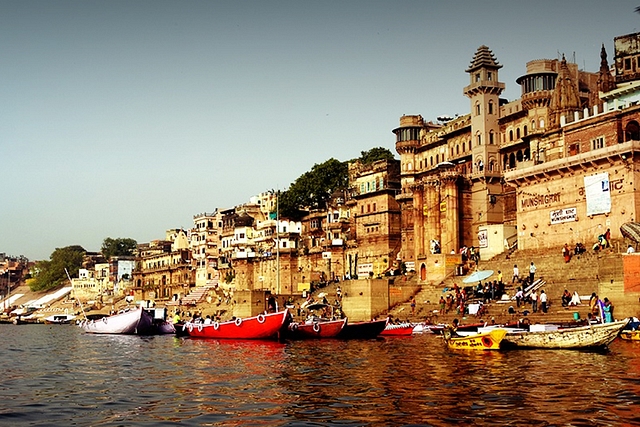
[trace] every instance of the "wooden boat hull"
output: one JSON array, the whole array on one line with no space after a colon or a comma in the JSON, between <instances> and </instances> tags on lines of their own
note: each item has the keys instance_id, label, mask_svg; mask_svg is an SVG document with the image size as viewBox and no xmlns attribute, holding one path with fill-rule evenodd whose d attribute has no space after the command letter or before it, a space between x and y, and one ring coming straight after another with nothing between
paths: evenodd
<instances>
[{"instance_id":1,"label":"wooden boat hull","mask_svg":"<svg viewBox=\"0 0 640 427\"><path fill-rule=\"evenodd\" d=\"M471 335L458 337L456 336L452 336L450 330L445 330L442 334L447 345L450 349L459 349L479 351L494 350L499 350L501 342L507 334L507 330L497 328L487 332L484 332Z\"/></svg>"},{"instance_id":2,"label":"wooden boat hull","mask_svg":"<svg viewBox=\"0 0 640 427\"><path fill-rule=\"evenodd\" d=\"M286 334L286 337L292 339L308 339L331 338L335 338L341 331L347 322L346 317L345 319L318 321L310 323L293 323L288 326Z\"/></svg>"},{"instance_id":3,"label":"wooden boat hull","mask_svg":"<svg viewBox=\"0 0 640 427\"><path fill-rule=\"evenodd\" d=\"M80 326L85 332L95 334L115 334L138 335L147 335L152 333L152 327L153 319L151 315L141 308L118 314L107 316L97 320L87 320L82 322Z\"/></svg>"},{"instance_id":4,"label":"wooden boat hull","mask_svg":"<svg viewBox=\"0 0 640 427\"><path fill-rule=\"evenodd\" d=\"M388 322L388 318L383 320L379 320L351 323L347 322L341 331L337 336L337 338L346 339L370 339L378 337L386 327Z\"/></svg>"},{"instance_id":5,"label":"wooden boat hull","mask_svg":"<svg viewBox=\"0 0 640 427\"><path fill-rule=\"evenodd\" d=\"M224 322L208 324L186 322L180 329L183 333L187 333L189 337L200 338L225 339L263 339L274 338L282 328L288 316L288 310L274 313L262 314L253 317L241 318Z\"/></svg>"},{"instance_id":6,"label":"wooden boat hull","mask_svg":"<svg viewBox=\"0 0 640 427\"><path fill-rule=\"evenodd\" d=\"M401 324L388 324L385 328L380 335L383 336L409 336L413 334L414 329L416 325L409 323L405 323Z\"/></svg>"},{"instance_id":7,"label":"wooden boat hull","mask_svg":"<svg viewBox=\"0 0 640 427\"><path fill-rule=\"evenodd\" d=\"M584 326L547 331L525 332L518 332L508 333L502 341L503 348L529 348L552 349L590 349L605 348L619 335L621 331L628 323L630 319L626 319L617 322Z\"/></svg>"},{"instance_id":8,"label":"wooden boat hull","mask_svg":"<svg viewBox=\"0 0 640 427\"><path fill-rule=\"evenodd\" d=\"M640 341L640 330L622 330L620 334L620 338L624 340L631 341Z\"/></svg>"},{"instance_id":9,"label":"wooden boat hull","mask_svg":"<svg viewBox=\"0 0 640 427\"><path fill-rule=\"evenodd\" d=\"M75 315L63 314L57 314L59 315L55 315L49 316L44 318L44 323L47 324L70 324L76 317Z\"/></svg>"}]
</instances>

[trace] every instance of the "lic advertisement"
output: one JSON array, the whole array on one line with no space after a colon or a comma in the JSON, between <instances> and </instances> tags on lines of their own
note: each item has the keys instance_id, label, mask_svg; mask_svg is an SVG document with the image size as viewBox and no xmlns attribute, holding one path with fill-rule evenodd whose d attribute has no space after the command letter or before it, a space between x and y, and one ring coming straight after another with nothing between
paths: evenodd
<instances>
[{"instance_id":1,"label":"lic advertisement","mask_svg":"<svg viewBox=\"0 0 640 427\"><path fill-rule=\"evenodd\" d=\"M587 212L586 211L587 216L607 213L611 212L611 201L608 172L598 174L584 177Z\"/></svg>"}]
</instances>

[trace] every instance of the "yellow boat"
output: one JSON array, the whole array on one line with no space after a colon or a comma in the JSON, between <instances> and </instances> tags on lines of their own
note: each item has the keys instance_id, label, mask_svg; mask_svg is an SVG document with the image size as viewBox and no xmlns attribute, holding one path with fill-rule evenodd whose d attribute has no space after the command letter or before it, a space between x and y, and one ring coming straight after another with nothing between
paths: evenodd
<instances>
[{"instance_id":1,"label":"yellow boat","mask_svg":"<svg viewBox=\"0 0 640 427\"><path fill-rule=\"evenodd\" d=\"M640 341L640 330L622 330L620 333L620 338L624 340L639 341Z\"/></svg>"},{"instance_id":2,"label":"yellow boat","mask_svg":"<svg viewBox=\"0 0 640 427\"><path fill-rule=\"evenodd\" d=\"M459 349L478 350L482 351L487 350L498 350L500 347L500 343L507 333L505 329L496 328L489 331L467 336L457 336L453 334L451 330L447 329L443 330L443 337L449 348L454 349Z\"/></svg>"}]
</instances>

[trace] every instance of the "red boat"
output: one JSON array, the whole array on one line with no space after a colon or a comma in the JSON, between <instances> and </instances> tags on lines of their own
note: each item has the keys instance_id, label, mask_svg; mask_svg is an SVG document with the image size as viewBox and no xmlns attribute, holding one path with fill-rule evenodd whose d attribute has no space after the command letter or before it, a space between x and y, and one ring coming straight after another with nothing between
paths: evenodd
<instances>
[{"instance_id":1,"label":"red boat","mask_svg":"<svg viewBox=\"0 0 640 427\"><path fill-rule=\"evenodd\" d=\"M191 337L200 338L229 339L265 339L275 337L282 327L287 319L289 310L285 309L284 311L274 313L262 314L253 317L243 318L237 318L233 320L222 322L214 322L210 324L196 323L187 322L182 326L182 331L186 333Z\"/></svg>"},{"instance_id":2,"label":"red boat","mask_svg":"<svg viewBox=\"0 0 640 427\"><path fill-rule=\"evenodd\" d=\"M345 317L344 319L331 320L323 319L314 319L301 324L296 322L289 324L286 335L287 338L296 339L304 339L331 338L335 337L340 333L347 321Z\"/></svg>"},{"instance_id":3,"label":"red boat","mask_svg":"<svg viewBox=\"0 0 640 427\"><path fill-rule=\"evenodd\" d=\"M411 323L402 323L400 324L388 324L385 329L381 332L380 336L408 336L412 335L415 325Z\"/></svg>"}]
</instances>

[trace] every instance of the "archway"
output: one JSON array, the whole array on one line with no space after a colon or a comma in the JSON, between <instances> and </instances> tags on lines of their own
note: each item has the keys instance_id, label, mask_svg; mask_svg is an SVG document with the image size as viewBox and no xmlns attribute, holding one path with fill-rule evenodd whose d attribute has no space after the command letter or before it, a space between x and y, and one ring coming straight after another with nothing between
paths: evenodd
<instances>
[{"instance_id":1,"label":"archway","mask_svg":"<svg viewBox=\"0 0 640 427\"><path fill-rule=\"evenodd\" d=\"M627 125L625 129L625 141L638 140L640 140L640 127L636 121L630 121Z\"/></svg>"},{"instance_id":2,"label":"archway","mask_svg":"<svg viewBox=\"0 0 640 427\"><path fill-rule=\"evenodd\" d=\"M423 262L420 267L420 280L422 281L426 280L426 272L427 274L426 266Z\"/></svg>"}]
</instances>

